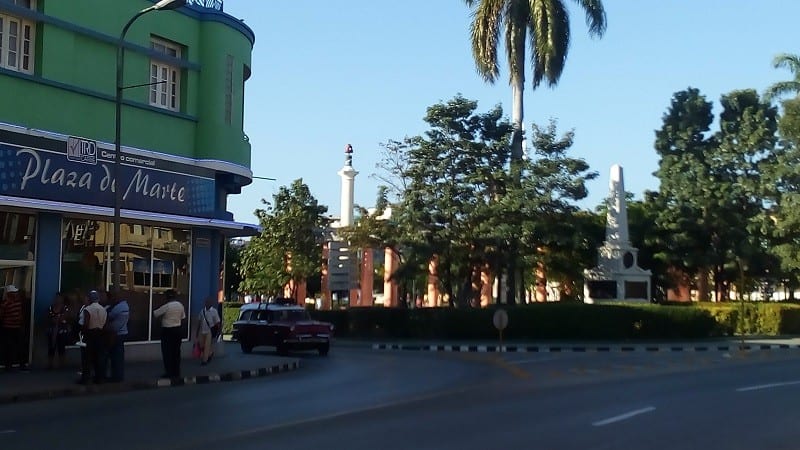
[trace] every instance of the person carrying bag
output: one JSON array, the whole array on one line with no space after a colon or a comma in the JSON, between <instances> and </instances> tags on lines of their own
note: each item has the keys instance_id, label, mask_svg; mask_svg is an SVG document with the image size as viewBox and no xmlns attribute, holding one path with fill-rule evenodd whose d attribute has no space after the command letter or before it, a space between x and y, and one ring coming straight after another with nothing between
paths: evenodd
<instances>
[{"instance_id":1,"label":"person carrying bag","mask_svg":"<svg viewBox=\"0 0 800 450\"><path fill-rule=\"evenodd\" d=\"M200 353L201 365L206 365L213 356L215 342L220 334L220 330L221 320L217 311L214 299L209 297L205 302L205 306L201 311L198 317L199 321L195 338L195 345L199 345Z\"/></svg>"}]
</instances>

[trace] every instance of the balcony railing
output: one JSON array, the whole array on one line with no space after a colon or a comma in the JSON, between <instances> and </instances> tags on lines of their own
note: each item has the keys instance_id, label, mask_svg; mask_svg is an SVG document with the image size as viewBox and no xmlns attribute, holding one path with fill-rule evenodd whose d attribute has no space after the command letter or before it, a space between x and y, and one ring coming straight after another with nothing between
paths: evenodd
<instances>
[{"instance_id":1,"label":"balcony railing","mask_svg":"<svg viewBox=\"0 0 800 450\"><path fill-rule=\"evenodd\" d=\"M188 0L186 4L194 5L199 7L213 9L219 11L223 11L223 0Z\"/></svg>"}]
</instances>

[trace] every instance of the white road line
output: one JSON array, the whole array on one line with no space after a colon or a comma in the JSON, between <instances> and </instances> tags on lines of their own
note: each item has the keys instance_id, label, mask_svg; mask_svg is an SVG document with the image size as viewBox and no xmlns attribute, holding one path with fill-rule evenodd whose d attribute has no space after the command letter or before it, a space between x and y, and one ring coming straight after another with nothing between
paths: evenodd
<instances>
[{"instance_id":1,"label":"white road line","mask_svg":"<svg viewBox=\"0 0 800 450\"><path fill-rule=\"evenodd\" d=\"M645 408L640 409L623 414L599 421L593 423L592 426L598 427L608 425L616 422L623 421L638 415L651 412L655 410L655 407L650 406Z\"/></svg>"},{"instance_id":2,"label":"white road line","mask_svg":"<svg viewBox=\"0 0 800 450\"><path fill-rule=\"evenodd\" d=\"M790 381L788 382L782 382L757 385L746 387L736 389L737 392L745 392L766 389L794 385L800 384L800 381Z\"/></svg>"},{"instance_id":3,"label":"white road line","mask_svg":"<svg viewBox=\"0 0 800 450\"><path fill-rule=\"evenodd\" d=\"M521 360L507 361L508 364L515 365L519 365L531 363L533 363L544 362L558 359L554 357L548 357L544 358L538 358Z\"/></svg>"},{"instance_id":4,"label":"white road line","mask_svg":"<svg viewBox=\"0 0 800 450\"><path fill-rule=\"evenodd\" d=\"M16 433L16 430L0 430L0 434L7 434Z\"/></svg>"}]
</instances>

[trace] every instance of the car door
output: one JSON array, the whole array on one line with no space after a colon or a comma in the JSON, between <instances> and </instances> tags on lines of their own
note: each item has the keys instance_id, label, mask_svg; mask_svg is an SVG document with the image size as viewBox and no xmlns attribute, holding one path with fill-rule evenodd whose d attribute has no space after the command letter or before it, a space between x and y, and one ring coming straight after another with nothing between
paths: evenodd
<instances>
[{"instance_id":1,"label":"car door","mask_svg":"<svg viewBox=\"0 0 800 450\"><path fill-rule=\"evenodd\" d=\"M275 311L267 310L269 311L265 311L267 320L267 325L264 333L265 337L268 341L267 345L273 346L277 346L279 342L279 328L276 323L276 315Z\"/></svg>"},{"instance_id":2,"label":"car door","mask_svg":"<svg viewBox=\"0 0 800 450\"><path fill-rule=\"evenodd\" d=\"M234 326L236 327L237 331L237 339L241 340L245 340L252 339L251 336L252 332L250 324L250 320L253 312L252 310L246 310L242 311Z\"/></svg>"}]
</instances>

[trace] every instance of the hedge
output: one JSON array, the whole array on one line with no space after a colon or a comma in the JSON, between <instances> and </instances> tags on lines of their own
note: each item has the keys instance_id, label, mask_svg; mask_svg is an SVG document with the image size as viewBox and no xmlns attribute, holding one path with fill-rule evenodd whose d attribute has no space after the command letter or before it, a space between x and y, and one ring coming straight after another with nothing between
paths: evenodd
<instances>
[{"instance_id":1,"label":"hedge","mask_svg":"<svg viewBox=\"0 0 800 450\"><path fill-rule=\"evenodd\" d=\"M586 305L581 303L546 303L505 307L509 317L509 324L503 335L509 339L616 339L690 339L739 335L753 335L772 336L800 333L800 305L784 303L746 303L742 305L738 303L694 303L685 305L621 304ZM498 334L491 321L496 307L482 309L429 308L409 309L374 307L356 307L345 310L311 310L312 318L333 323L336 337L366 339L435 339L484 340L496 338ZM231 333L231 323L238 317L240 304L225 304L223 310L223 333Z\"/></svg>"},{"instance_id":2,"label":"hedge","mask_svg":"<svg viewBox=\"0 0 800 450\"><path fill-rule=\"evenodd\" d=\"M228 334L232 333L232 326L233 322L237 320L239 314L239 310L242 305L241 303L224 303L222 310L222 334Z\"/></svg>"},{"instance_id":3,"label":"hedge","mask_svg":"<svg viewBox=\"0 0 800 450\"><path fill-rule=\"evenodd\" d=\"M618 305L588 305L569 303L547 303L506 308L509 316L509 324L503 335L509 339L619 339L642 338L698 338L712 336L717 324L707 311L675 307L633 307ZM427 308L419 309L352 308L345 311L313 311L314 318L334 323L337 337L366 338L447 339L494 339L499 334L491 322L495 308L479 309Z\"/></svg>"}]
</instances>

